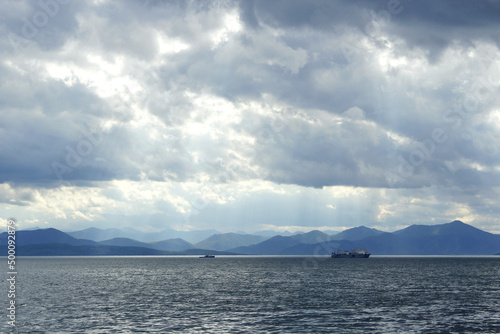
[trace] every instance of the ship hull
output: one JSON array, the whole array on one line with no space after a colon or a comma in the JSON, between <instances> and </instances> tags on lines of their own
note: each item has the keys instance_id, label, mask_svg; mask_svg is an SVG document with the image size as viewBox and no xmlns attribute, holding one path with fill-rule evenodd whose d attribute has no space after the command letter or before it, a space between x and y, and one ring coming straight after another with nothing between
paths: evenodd
<instances>
[{"instance_id":1,"label":"ship hull","mask_svg":"<svg viewBox=\"0 0 500 334\"><path fill-rule=\"evenodd\" d=\"M334 258L369 258L370 254L332 254L331 257Z\"/></svg>"}]
</instances>

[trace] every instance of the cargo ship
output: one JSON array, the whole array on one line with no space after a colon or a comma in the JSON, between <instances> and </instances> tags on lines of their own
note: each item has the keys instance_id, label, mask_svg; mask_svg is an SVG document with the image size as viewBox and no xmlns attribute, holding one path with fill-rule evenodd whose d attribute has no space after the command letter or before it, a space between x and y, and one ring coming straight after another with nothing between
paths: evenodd
<instances>
[{"instance_id":1,"label":"cargo ship","mask_svg":"<svg viewBox=\"0 0 500 334\"><path fill-rule=\"evenodd\" d=\"M350 251L346 251L342 252L340 249L336 251L338 252L332 252L331 257L334 258L368 258L371 254L366 251L368 250L361 250L361 249L358 251L354 250Z\"/></svg>"}]
</instances>

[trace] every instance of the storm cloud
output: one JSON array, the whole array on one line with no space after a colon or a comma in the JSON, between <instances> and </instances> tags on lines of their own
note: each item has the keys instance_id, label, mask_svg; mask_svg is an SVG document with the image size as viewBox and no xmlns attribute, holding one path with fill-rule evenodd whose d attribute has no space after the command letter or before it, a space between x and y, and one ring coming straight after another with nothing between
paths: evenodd
<instances>
[{"instance_id":1,"label":"storm cloud","mask_svg":"<svg viewBox=\"0 0 500 334\"><path fill-rule=\"evenodd\" d=\"M269 228L306 228L339 229L363 224L388 230L413 223L439 223L460 219L487 230L500 232L497 212L500 182L500 55L500 5L494 1L355 1L106 1L84 2L47 0L41 1L2 2L0 18L0 199L4 220L13 215L26 227L45 225L70 229L92 226L119 226L120 222L133 226L134 217L155 217L137 224L146 229L169 227L186 229L213 228L229 231Z\"/></svg>"}]
</instances>

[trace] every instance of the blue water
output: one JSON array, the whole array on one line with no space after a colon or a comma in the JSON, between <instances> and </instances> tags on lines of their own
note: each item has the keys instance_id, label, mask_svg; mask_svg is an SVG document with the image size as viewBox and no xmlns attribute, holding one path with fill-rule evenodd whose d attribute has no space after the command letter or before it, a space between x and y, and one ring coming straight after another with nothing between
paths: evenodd
<instances>
[{"instance_id":1,"label":"blue water","mask_svg":"<svg viewBox=\"0 0 500 334\"><path fill-rule=\"evenodd\" d=\"M480 333L500 333L500 257L469 258L413 257L372 257L368 259L333 259L325 257L218 257L214 259L200 259L196 257L62 257L32 258L19 258L17 268L18 274L16 286L17 320L15 332L6 327L6 312L0 328L3 332L36 333L120 333L126 332L175 333ZM8 292L4 293L2 310L6 305ZM0 287L7 292L7 286L4 281Z\"/></svg>"}]
</instances>

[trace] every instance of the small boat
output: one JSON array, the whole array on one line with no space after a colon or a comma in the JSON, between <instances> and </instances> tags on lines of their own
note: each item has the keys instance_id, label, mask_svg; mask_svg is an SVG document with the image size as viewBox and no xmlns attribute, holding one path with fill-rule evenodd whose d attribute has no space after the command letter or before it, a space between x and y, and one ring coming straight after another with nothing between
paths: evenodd
<instances>
[{"instance_id":1,"label":"small boat","mask_svg":"<svg viewBox=\"0 0 500 334\"><path fill-rule=\"evenodd\" d=\"M215 255L208 255L208 254L204 256L200 256L199 258L215 258Z\"/></svg>"}]
</instances>

